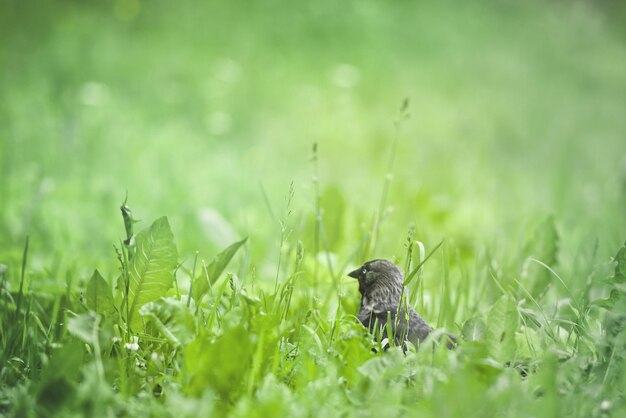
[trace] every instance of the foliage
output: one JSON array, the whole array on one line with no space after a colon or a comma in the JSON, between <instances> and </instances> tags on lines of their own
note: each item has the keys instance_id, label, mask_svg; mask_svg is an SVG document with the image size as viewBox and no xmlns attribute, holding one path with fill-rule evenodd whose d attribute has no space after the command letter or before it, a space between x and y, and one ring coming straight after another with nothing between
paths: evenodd
<instances>
[{"instance_id":1,"label":"foliage","mask_svg":"<svg viewBox=\"0 0 626 418\"><path fill-rule=\"evenodd\" d=\"M224 416L617 417L626 415L626 248L625 83L624 8L605 2L432 2L318 1L311 3L190 1L174 6L164 1L60 2L35 4L8 0L0 2L0 411L2 417L197 417ZM433 338L415 349L384 348L354 318L360 303L357 283L344 274L368 258L392 259L405 273L405 301L435 327ZM459 347L449 351L439 343L446 332L458 336Z\"/></svg>"},{"instance_id":2,"label":"foliage","mask_svg":"<svg viewBox=\"0 0 626 418\"><path fill-rule=\"evenodd\" d=\"M589 324L591 318L605 319L597 342L578 348L566 333L566 319L557 314L549 317L534 298L535 307L507 292L491 303L490 308L463 323L460 346L451 352L441 345L432 350L424 349L403 353L399 347L377 352L368 332L346 314L326 320L306 301L307 289L295 287L292 280L302 273L300 265L273 294L260 290L257 297L231 274L207 286L207 298L188 305L189 296L181 292L169 297L171 287L164 284L150 288L150 297L144 297L136 310L144 319L136 322L122 314L129 298L137 298L139 291L133 293L118 285L115 299L106 280L96 270L87 282L84 298L67 302L86 312L68 316L65 333L53 339L41 365L13 357L2 372L6 381L9 366L21 370L22 383L3 391L4 409L11 414L62 416L84 412L136 414L143 399L164 399L151 408L171 415L183 403L203 403L202 412L210 417L217 409L233 416L295 416L313 414L322 398L329 401L327 413L338 415L360 408L373 416L383 412L394 417L411 411L436 416L456 416L470 406L477 416L528 416L552 416L566 413L578 416L602 416L608 409L622 410L620 382L623 375L626 314L623 308L626 243L614 257L614 273L603 286L613 299L595 299L588 304L606 309L606 313L588 308L582 322L572 325L596 332ZM173 239L166 218L162 218L137 234L131 261L126 261L130 251L120 258L124 272L135 257L143 256L148 278L171 274ZM217 255L209 268L216 280L246 240L238 241ZM38 323L25 331L37 339L45 336L45 325L38 318ZM28 313L28 307L3 304L5 315ZM597 403L582 402L578 396L586 389ZM80 388L93 384L97 396ZM194 407L182 407L183 413L193 416ZM454 403L444 402L445 396L456 396ZM424 268L427 256L415 268ZM15 326L8 326L9 332L15 332Z\"/></svg>"}]
</instances>

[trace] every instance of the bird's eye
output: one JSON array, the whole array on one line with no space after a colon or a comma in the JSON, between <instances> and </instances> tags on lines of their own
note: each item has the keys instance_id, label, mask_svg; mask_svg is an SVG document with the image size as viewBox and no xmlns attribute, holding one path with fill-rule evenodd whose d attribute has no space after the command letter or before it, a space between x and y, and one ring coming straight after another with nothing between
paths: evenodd
<instances>
[{"instance_id":1,"label":"bird's eye","mask_svg":"<svg viewBox=\"0 0 626 418\"><path fill-rule=\"evenodd\" d=\"M366 275L367 271L366 267L365 269L364 267L362 270L362 275Z\"/></svg>"}]
</instances>

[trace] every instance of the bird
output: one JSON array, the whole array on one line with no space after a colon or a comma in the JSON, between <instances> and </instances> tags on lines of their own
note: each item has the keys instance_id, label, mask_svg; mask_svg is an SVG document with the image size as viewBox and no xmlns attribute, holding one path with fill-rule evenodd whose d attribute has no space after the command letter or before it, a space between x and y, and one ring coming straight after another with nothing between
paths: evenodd
<instances>
[{"instance_id":1,"label":"bird","mask_svg":"<svg viewBox=\"0 0 626 418\"><path fill-rule=\"evenodd\" d=\"M417 346L427 338L434 329L407 303L402 301L402 296L404 292L404 280L402 272L394 263L384 259L375 259L365 263L347 275L358 280L361 297L361 301L358 319L374 336L383 340L387 338L389 342L387 320L391 320L391 329L396 346L401 346L406 353L406 341ZM452 349L457 346L457 340L455 336L447 333L446 344L447 348Z\"/></svg>"}]
</instances>

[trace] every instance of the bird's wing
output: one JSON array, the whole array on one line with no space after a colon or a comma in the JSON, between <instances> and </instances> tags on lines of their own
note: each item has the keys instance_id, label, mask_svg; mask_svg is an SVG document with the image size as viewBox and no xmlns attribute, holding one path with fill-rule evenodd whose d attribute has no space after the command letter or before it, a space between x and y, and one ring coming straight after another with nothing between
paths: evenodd
<instances>
[{"instance_id":1,"label":"bird's wing","mask_svg":"<svg viewBox=\"0 0 626 418\"><path fill-rule=\"evenodd\" d=\"M411 308L409 313L408 328L407 336L409 341L415 343L425 340L432 330L432 327L428 325L424 319L420 316Z\"/></svg>"}]
</instances>

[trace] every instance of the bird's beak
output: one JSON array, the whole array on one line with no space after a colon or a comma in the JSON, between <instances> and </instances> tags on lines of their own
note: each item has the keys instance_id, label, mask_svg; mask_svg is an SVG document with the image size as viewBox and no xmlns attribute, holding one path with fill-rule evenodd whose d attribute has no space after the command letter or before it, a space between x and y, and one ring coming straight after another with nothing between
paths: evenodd
<instances>
[{"instance_id":1,"label":"bird's beak","mask_svg":"<svg viewBox=\"0 0 626 418\"><path fill-rule=\"evenodd\" d=\"M359 268L355 270L349 273L348 272L348 276L356 279L359 279L361 275L361 268Z\"/></svg>"}]
</instances>

